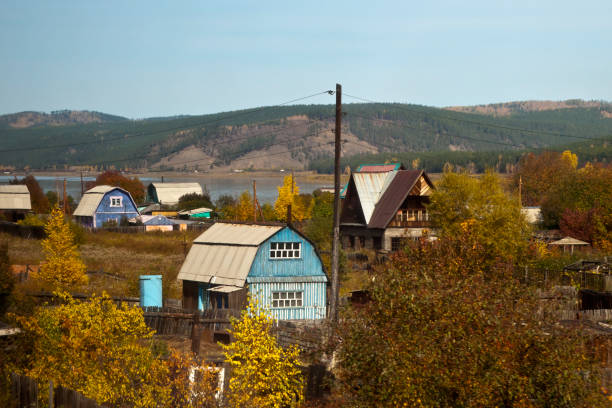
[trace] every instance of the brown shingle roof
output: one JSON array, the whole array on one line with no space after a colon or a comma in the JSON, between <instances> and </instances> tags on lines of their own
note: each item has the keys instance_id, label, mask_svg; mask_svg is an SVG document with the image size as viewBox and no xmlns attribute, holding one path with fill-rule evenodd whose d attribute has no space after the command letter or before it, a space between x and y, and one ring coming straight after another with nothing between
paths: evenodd
<instances>
[{"instance_id":1,"label":"brown shingle roof","mask_svg":"<svg viewBox=\"0 0 612 408\"><path fill-rule=\"evenodd\" d=\"M384 229L395 215L413 187L422 174L431 187L433 185L426 174L423 170L399 170L396 175L378 202L368 224L368 228L377 228Z\"/></svg>"}]
</instances>

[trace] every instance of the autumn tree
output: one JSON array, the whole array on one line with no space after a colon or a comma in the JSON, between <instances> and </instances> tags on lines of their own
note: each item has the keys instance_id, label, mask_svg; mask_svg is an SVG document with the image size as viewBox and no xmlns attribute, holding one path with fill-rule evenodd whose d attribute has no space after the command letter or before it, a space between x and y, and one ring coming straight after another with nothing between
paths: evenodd
<instances>
[{"instance_id":1,"label":"autumn tree","mask_svg":"<svg viewBox=\"0 0 612 408\"><path fill-rule=\"evenodd\" d=\"M53 210L45 226L45 230L47 237L42 242L43 251L45 255L44 261L41 265L38 276L54 289L70 290L76 286L82 285L87 283L86 267L81 258L74 240L74 235L70 227L61 210L56 206Z\"/></svg>"},{"instance_id":2,"label":"autumn tree","mask_svg":"<svg viewBox=\"0 0 612 408\"><path fill-rule=\"evenodd\" d=\"M291 205L292 220L301 221L310 217L310 209L299 195L299 188L295 182L292 175L288 175L284 177L282 186L277 187L278 191L278 197L274 205L275 214L277 219L283 221L287 219L287 207Z\"/></svg>"},{"instance_id":3,"label":"autumn tree","mask_svg":"<svg viewBox=\"0 0 612 408\"><path fill-rule=\"evenodd\" d=\"M434 190L427 208L430 218L440 237L455 239L461 236L465 223L469 223L479 242L487 251L491 260L496 258L511 259L515 260L524 252L529 236L529 227L523 215L517 199L506 194L503 190L498 177L495 173L488 171L479 178L475 178L465 173L457 173L446 171Z\"/></svg>"},{"instance_id":4,"label":"autumn tree","mask_svg":"<svg viewBox=\"0 0 612 408\"><path fill-rule=\"evenodd\" d=\"M103 405L115 407L166 407L169 400L170 387L166 386L168 370L162 361L153 353L149 344L154 332L145 325L142 309L125 305L118 306L106 295L94 297L85 302L77 301L66 295L61 295L62 304L54 307L42 306L37 308L33 316L17 318L23 332L24 349L30 350L29 365L22 372L46 385L51 380L55 384L75 390Z\"/></svg>"},{"instance_id":5,"label":"autumn tree","mask_svg":"<svg viewBox=\"0 0 612 408\"><path fill-rule=\"evenodd\" d=\"M253 221L253 202L252 197L249 191L245 190L240 196L236 204L234 217L236 221Z\"/></svg>"},{"instance_id":6,"label":"autumn tree","mask_svg":"<svg viewBox=\"0 0 612 408\"><path fill-rule=\"evenodd\" d=\"M455 239L442 238L434 242L413 243L374 270L369 288L372 301L367 304L347 311L338 328L339 340L337 396L343 406L376 407L597 407L609 406L600 391L600 369L589 353L584 336L576 330L559 325L555 314L540 302L535 291L519 284L512 277L512 267L507 264L491 264L488 260L488 251L480 242L480 232L465 223L461 235Z\"/></svg>"},{"instance_id":7,"label":"autumn tree","mask_svg":"<svg viewBox=\"0 0 612 408\"><path fill-rule=\"evenodd\" d=\"M562 153L550 151L546 151L538 155L532 153L528 153L521 158L516 171L513 176L513 187L514 191L518 190L519 183L521 183L522 197L522 204L528 206L535 206L540 205L543 199L554 186L560 183L567 177L573 174L577 168L578 159L576 155L568 151Z\"/></svg>"},{"instance_id":8,"label":"autumn tree","mask_svg":"<svg viewBox=\"0 0 612 408\"><path fill-rule=\"evenodd\" d=\"M220 217L226 220L233 219L235 215L236 201L235 197L228 194L224 194L219 196L215 202L215 206L216 210Z\"/></svg>"},{"instance_id":9,"label":"autumn tree","mask_svg":"<svg viewBox=\"0 0 612 408\"><path fill-rule=\"evenodd\" d=\"M31 175L29 175L20 180L16 178L9 183L14 184L19 184L26 185L30 194L30 197L32 209L35 213L43 214L44 213L49 213L50 208L49 203L47 198L35 177Z\"/></svg>"},{"instance_id":10,"label":"autumn tree","mask_svg":"<svg viewBox=\"0 0 612 408\"><path fill-rule=\"evenodd\" d=\"M247 307L243 312L240 319L233 319L231 332L235 340L228 345L224 345L226 359L232 367L232 376L229 383L229 393L228 398L231 406L238 408L246 407L263 408L297 407L302 403L304 383L298 358L299 350L296 346L292 346L285 350L278 345L276 339L271 332L275 320L252 298Z\"/></svg>"},{"instance_id":11,"label":"autumn tree","mask_svg":"<svg viewBox=\"0 0 612 408\"><path fill-rule=\"evenodd\" d=\"M588 163L584 167L571 174L561 182L554 185L544 199L542 205L542 213L544 220L544 224L550 227L560 227L563 233L593 243L601 248L609 248L612 244L612 167Z\"/></svg>"},{"instance_id":12,"label":"autumn tree","mask_svg":"<svg viewBox=\"0 0 612 408\"><path fill-rule=\"evenodd\" d=\"M138 177L128 177L124 175L119 171L115 170L108 170L98 175L95 181L87 183L87 189L90 189L96 186L105 185L119 187L129 192L133 199L137 203L142 203L145 198L145 191L144 186Z\"/></svg>"}]
</instances>

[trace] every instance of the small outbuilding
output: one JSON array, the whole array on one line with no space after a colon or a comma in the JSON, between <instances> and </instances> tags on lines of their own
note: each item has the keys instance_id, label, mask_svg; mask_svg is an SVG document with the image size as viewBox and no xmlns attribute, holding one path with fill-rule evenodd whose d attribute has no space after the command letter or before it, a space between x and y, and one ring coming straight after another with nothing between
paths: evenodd
<instances>
[{"instance_id":1,"label":"small outbuilding","mask_svg":"<svg viewBox=\"0 0 612 408\"><path fill-rule=\"evenodd\" d=\"M189 218L196 218L200 219L204 218L206 219L210 219L213 211L212 209L204 207L200 207L202 208L195 208L197 209L179 211L178 214L180 217Z\"/></svg>"},{"instance_id":2,"label":"small outbuilding","mask_svg":"<svg viewBox=\"0 0 612 408\"><path fill-rule=\"evenodd\" d=\"M567 236L560 240L549 243L549 245L554 246L560 247L564 253L568 252L573 253L575 247L582 248L587 248L590 244L586 242Z\"/></svg>"},{"instance_id":3,"label":"small outbuilding","mask_svg":"<svg viewBox=\"0 0 612 408\"><path fill-rule=\"evenodd\" d=\"M290 226L278 225L257 225L216 223L195 240L179 272L178 279L183 280L183 306L189 309L240 308L244 307L247 294L256 297L262 306L269 309L274 318L281 320L304 319L321 319L326 317L327 304L326 293L328 279L324 271L321 260L311 242Z\"/></svg>"},{"instance_id":4,"label":"small outbuilding","mask_svg":"<svg viewBox=\"0 0 612 408\"><path fill-rule=\"evenodd\" d=\"M0 185L0 212L5 214L6 218L15 221L24 218L25 214L31 211L31 202L29 190L26 185L12 185Z\"/></svg>"},{"instance_id":5,"label":"small outbuilding","mask_svg":"<svg viewBox=\"0 0 612 408\"><path fill-rule=\"evenodd\" d=\"M103 185L97 186L85 192L80 201L74 213L76 221L85 226L95 228L99 228L103 227L105 223L113 223L117 225L124 219L128 220L140 216L137 207L129 192L121 188L112 186Z\"/></svg>"},{"instance_id":6,"label":"small outbuilding","mask_svg":"<svg viewBox=\"0 0 612 408\"><path fill-rule=\"evenodd\" d=\"M193 183L150 183L147 189L147 195L146 202L156 203L164 205L174 205L178 203L180 198L181 197L188 194L196 194L203 195L203 190L200 184L195 182Z\"/></svg>"}]
</instances>

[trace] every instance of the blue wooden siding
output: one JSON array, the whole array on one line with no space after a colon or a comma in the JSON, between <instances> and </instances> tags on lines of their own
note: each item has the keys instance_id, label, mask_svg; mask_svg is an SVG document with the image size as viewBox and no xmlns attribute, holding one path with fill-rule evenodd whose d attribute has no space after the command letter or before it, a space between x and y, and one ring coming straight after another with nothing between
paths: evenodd
<instances>
[{"instance_id":1,"label":"blue wooden siding","mask_svg":"<svg viewBox=\"0 0 612 408\"><path fill-rule=\"evenodd\" d=\"M198 310L204 310L210 308L209 301L209 293L208 288L210 288L210 285L206 283L199 283L198 288Z\"/></svg>"},{"instance_id":2,"label":"blue wooden siding","mask_svg":"<svg viewBox=\"0 0 612 408\"><path fill-rule=\"evenodd\" d=\"M113 220L119 223L123 217L128 219L136 217L139 215L138 211L134 203L128 194L118 189L106 192L97 208L94 216L95 222L95 227L98 228L102 227L105 222ZM111 197L118 197L122 197L122 203L121 207L111 207Z\"/></svg>"},{"instance_id":3,"label":"blue wooden siding","mask_svg":"<svg viewBox=\"0 0 612 408\"><path fill-rule=\"evenodd\" d=\"M327 278L323 270L322 263L311 243L290 228L284 228L260 245L247 278L249 293L253 296L257 296L263 306L269 309L274 317L279 320L298 319L321 319L326 317L326 288ZM297 259L282 259L270 258L270 246L271 242L301 242L301 256ZM303 306L290 308L272 308L272 293L276 291L299 291L303 293Z\"/></svg>"},{"instance_id":4,"label":"blue wooden siding","mask_svg":"<svg viewBox=\"0 0 612 408\"><path fill-rule=\"evenodd\" d=\"M278 276L325 276L320 259L317 255L313 246L304 238L290 228L283 228L259 246L259 248L248 275L249 277ZM298 259L277 259L269 257L271 242L301 242L301 257Z\"/></svg>"},{"instance_id":5,"label":"blue wooden siding","mask_svg":"<svg viewBox=\"0 0 612 408\"><path fill-rule=\"evenodd\" d=\"M262 306L270 310L272 316L279 320L310 319L322 319L326 317L326 282L258 282L248 284L249 295L257 298ZM303 292L303 307L281 308L272 308L272 293L276 291L280 291Z\"/></svg>"}]
</instances>

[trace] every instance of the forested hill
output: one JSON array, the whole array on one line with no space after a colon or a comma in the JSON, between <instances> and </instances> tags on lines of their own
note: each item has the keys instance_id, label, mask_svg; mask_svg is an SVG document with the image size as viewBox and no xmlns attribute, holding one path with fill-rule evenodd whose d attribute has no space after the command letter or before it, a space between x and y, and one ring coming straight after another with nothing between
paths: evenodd
<instances>
[{"instance_id":1,"label":"forested hill","mask_svg":"<svg viewBox=\"0 0 612 408\"><path fill-rule=\"evenodd\" d=\"M197 169L201 171L236 169L266 169L285 168L326 170L333 151L334 105L294 105L279 107L266 107L208 115L134 120L91 112L94 116L88 119L70 121L74 111L62 111L68 122L54 121L44 122L22 119L13 115L0 116L0 166L7 168L28 168L45 169L75 166L163 169ZM358 155L375 160L408 152L421 161L428 155L465 155L492 151L515 152L546 147L561 147L581 142L585 149L597 150L599 156L608 157L608 139L612 140L612 107L604 103L545 110L518 109L503 115L495 115L404 104L368 103L343 105L343 155L347 158ZM14 123L31 123L27 128Z\"/></svg>"},{"instance_id":2,"label":"forested hill","mask_svg":"<svg viewBox=\"0 0 612 408\"><path fill-rule=\"evenodd\" d=\"M60 110L49 113L30 111L4 115L0 116L0 128L8 129L13 128L28 128L38 126L61 126L77 124L96 123L122 121L128 120L126 118L93 111Z\"/></svg>"}]
</instances>

